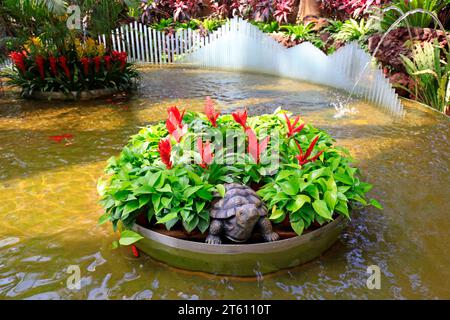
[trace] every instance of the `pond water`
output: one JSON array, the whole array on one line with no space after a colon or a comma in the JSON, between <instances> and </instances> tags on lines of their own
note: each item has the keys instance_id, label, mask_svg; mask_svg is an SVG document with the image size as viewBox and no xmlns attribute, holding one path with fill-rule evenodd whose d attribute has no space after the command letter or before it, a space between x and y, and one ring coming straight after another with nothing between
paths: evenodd
<instances>
[{"instance_id":1,"label":"pond water","mask_svg":"<svg viewBox=\"0 0 450 320\"><path fill-rule=\"evenodd\" d=\"M19 99L16 93L7 91L0 100L0 299L206 299L293 299L450 298L450 209L449 196L450 128L448 118L422 107L405 102L406 118L395 121L374 107L359 101L352 102L355 113L338 117L333 103L346 98L343 94L331 89L302 82L261 75L171 68L161 69L144 69L140 91L130 99L104 100L89 102L32 102ZM337 144L347 147L356 158L366 180L375 186L369 195L384 204L383 212L372 208L356 213L338 242L320 258L296 268L253 278L242 278L194 273L172 268L143 255L139 258L133 258L130 248L111 249L111 242L117 238L109 225L96 226L101 209L97 203L96 181L102 174L108 157L118 154L130 136L140 128L166 116L166 107L175 103L191 110L202 110L205 95L210 95L224 112L246 106L252 114L272 112L279 106L300 115L307 121L330 132L337 140ZM69 290L66 285L69 275L66 271L69 265L79 265L82 279L80 290ZM366 284L370 264L381 267L381 289L369 290ZM59 142L49 137L62 135L70 137Z\"/></svg>"}]
</instances>

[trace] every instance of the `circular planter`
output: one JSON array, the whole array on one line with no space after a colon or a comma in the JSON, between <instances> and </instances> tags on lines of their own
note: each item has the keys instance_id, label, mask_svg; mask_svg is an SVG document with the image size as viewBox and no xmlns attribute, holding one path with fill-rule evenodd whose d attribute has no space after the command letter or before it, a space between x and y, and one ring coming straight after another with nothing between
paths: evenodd
<instances>
[{"instance_id":1,"label":"circular planter","mask_svg":"<svg viewBox=\"0 0 450 320\"><path fill-rule=\"evenodd\" d=\"M57 92L48 92L36 91L29 95L25 95L26 98L41 100L89 100L107 97L112 95L118 92L118 89L109 88L104 89L98 89L79 92L73 91L69 93Z\"/></svg>"},{"instance_id":2,"label":"circular planter","mask_svg":"<svg viewBox=\"0 0 450 320\"><path fill-rule=\"evenodd\" d=\"M272 242L249 244L226 244L214 245L175 238L148 229L137 224L133 225L133 230L145 237L135 244L139 249L153 258L179 268L222 275L247 276L254 276L258 274L264 274L299 265L318 257L335 243L346 224L346 220L340 216L333 221L320 228L305 234L291 238Z\"/></svg>"}]
</instances>

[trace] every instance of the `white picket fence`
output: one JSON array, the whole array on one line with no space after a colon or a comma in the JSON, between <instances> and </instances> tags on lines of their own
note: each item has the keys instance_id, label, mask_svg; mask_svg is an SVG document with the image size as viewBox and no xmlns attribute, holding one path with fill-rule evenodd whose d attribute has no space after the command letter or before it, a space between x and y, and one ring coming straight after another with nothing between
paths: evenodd
<instances>
[{"instance_id":1,"label":"white picket fence","mask_svg":"<svg viewBox=\"0 0 450 320\"><path fill-rule=\"evenodd\" d=\"M178 57L182 56L194 50L194 47L200 47L209 43L210 36L202 37L199 32L191 29L181 29L171 34L167 34L144 25L137 21L124 25L112 31L111 35L113 50L128 52L128 61L155 64L168 64L176 62ZM106 44L106 37L103 35L98 38L100 43Z\"/></svg>"}]
</instances>

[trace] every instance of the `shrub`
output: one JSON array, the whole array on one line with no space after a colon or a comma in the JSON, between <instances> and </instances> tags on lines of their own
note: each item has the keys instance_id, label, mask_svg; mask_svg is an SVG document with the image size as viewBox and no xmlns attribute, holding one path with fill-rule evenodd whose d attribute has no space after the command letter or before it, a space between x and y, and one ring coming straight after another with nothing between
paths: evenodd
<instances>
[{"instance_id":1,"label":"shrub","mask_svg":"<svg viewBox=\"0 0 450 320\"><path fill-rule=\"evenodd\" d=\"M440 0L412 0L408 1L400 0L396 0L391 4L400 10L404 13L417 9L423 9L431 12L437 15L445 6L448 2ZM423 13L418 12L408 16L399 26L406 26L406 22L410 27L419 27L424 28L428 27L433 23L433 19L430 15ZM387 30L401 15L400 13L394 10L389 10L383 14L381 22L381 26L383 30Z\"/></svg>"},{"instance_id":2,"label":"shrub","mask_svg":"<svg viewBox=\"0 0 450 320\"><path fill-rule=\"evenodd\" d=\"M381 206L374 200L366 201L365 194L371 189L371 185L360 181L358 169L351 166L351 158L345 149L334 146L334 140L325 132L301 121L299 116L292 120L286 112L279 110L275 113L247 118L247 112L235 112L231 115L219 115L209 99L205 106L205 114L181 111L176 107L169 107L167 120L142 129L129 142L118 157L111 157L106 170L109 178L99 180L99 190L105 213L100 219L100 223L110 221L115 231L120 221L126 229L132 227L138 216L144 216L151 224L159 223L170 229L178 222L188 233L196 229L204 233L209 225L209 206L214 196L223 196L225 191L223 183L239 182L253 187L268 205L271 221L279 223L287 218L294 231L299 235L314 222L321 224L331 221L339 214L349 218L351 209L361 205Z\"/></svg>"},{"instance_id":3,"label":"shrub","mask_svg":"<svg viewBox=\"0 0 450 320\"><path fill-rule=\"evenodd\" d=\"M450 59L450 53L445 48L441 48L435 43L434 45L429 42L425 42L422 44L419 43L414 46L411 59L402 55L402 59L406 70L409 75L414 81L414 91L411 92L408 88L402 88L408 91L420 101L442 112L446 112L450 107L450 67L449 63ZM441 49L444 55L446 59L441 59Z\"/></svg>"},{"instance_id":4,"label":"shrub","mask_svg":"<svg viewBox=\"0 0 450 320\"><path fill-rule=\"evenodd\" d=\"M342 41L348 41L359 40L357 41L365 40L367 36L374 32L374 27L373 20L369 19L370 20L361 19L359 22L353 19L349 19L343 23L343 24L340 28L339 32L334 35L335 40Z\"/></svg>"},{"instance_id":5,"label":"shrub","mask_svg":"<svg viewBox=\"0 0 450 320\"><path fill-rule=\"evenodd\" d=\"M342 16L341 12L345 12L346 16L350 16L355 18L363 16L369 13L374 6L380 6L385 3L390 1L384 0L323 0L322 5L325 9L334 13L338 13L338 15Z\"/></svg>"}]
</instances>

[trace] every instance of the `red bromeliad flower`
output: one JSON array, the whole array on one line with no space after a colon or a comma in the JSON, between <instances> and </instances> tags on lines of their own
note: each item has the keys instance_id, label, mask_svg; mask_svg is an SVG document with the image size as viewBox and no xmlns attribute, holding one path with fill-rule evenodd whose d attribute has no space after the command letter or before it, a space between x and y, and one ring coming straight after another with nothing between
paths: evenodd
<instances>
[{"instance_id":1,"label":"red bromeliad flower","mask_svg":"<svg viewBox=\"0 0 450 320\"><path fill-rule=\"evenodd\" d=\"M217 127L217 125L216 121L220 114L220 112L215 112L215 109L212 101L210 97L208 96L207 98L206 96L205 112L206 115L209 120L213 126L213 127Z\"/></svg>"},{"instance_id":2,"label":"red bromeliad flower","mask_svg":"<svg viewBox=\"0 0 450 320\"><path fill-rule=\"evenodd\" d=\"M95 67L95 72L99 72L100 70L100 69L102 58L101 56L97 56L93 58L93 60Z\"/></svg>"},{"instance_id":3,"label":"red bromeliad flower","mask_svg":"<svg viewBox=\"0 0 450 320\"><path fill-rule=\"evenodd\" d=\"M297 159L300 165L303 165L309 162L312 162L318 159L323 152L323 150L318 152L315 156L309 159L308 158L311 154L320 136L316 136L313 140L304 155L303 151L300 145L296 140L295 142L300 152L300 154L296 156Z\"/></svg>"},{"instance_id":4,"label":"red bromeliad flower","mask_svg":"<svg viewBox=\"0 0 450 320\"><path fill-rule=\"evenodd\" d=\"M17 68L23 73L27 72L26 71L25 63L24 58L25 60L25 56L23 53L19 52L11 52L9 55L9 56L14 63Z\"/></svg>"},{"instance_id":5,"label":"red bromeliad flower","mask_svg":"<svg viewBox=\"0 0 450 320\"><path fill-rule=\"evenodd\" d=\"M187 125L183 125L182 122L185 113L184 109L181 113L177 106L172 106L167 109L168 114L168 118L166 121L166 127L170 134L174 137L177 142L180 142L182 136L186 134L187 132Z\"/></svg>"},{"instance_id":6,"label":"red bromeliad flower","mask_svg":"<svg viewBox=\"0 0 450 320\"><path fill-rule=\"evenodd\" d=\"M248 153L252 156L256 163L260 163L260 157L261 153L265 151L268 145L270 138L270 136L265 137L264 139L259 142L255 134L252 129L248 128L246 131L246 133L248 137Z\"/></svg>"},{"instance_id":7,"label":"red bromeliad flower","mask_svg":"<svg viewBox=\"0 0 450 320\"><path fill-rule=\"evenodd\" d=\"M80 61L83 66L83 71L86 76L88 75L89 71L89 67L90 59L86 57L84 57L80 59Z\"/></svg>"},{"instance_id":8,"label":"red bromeliad flower","mask_svg":"<svg viewBox=\"0 0 450 320\"><path fill-rule=\"evenodd\" d=\"M104 56L105 66L106 64L106 68L109 72L110 69L112 57L110 56Z\"/></svg>"},{"instance_id":9,"label":"red bromeliad flower","mask_svg":"<svg viewBox=\"0 0 450 320\"><path fill-rule=\"evenodd\" d=\"M64 56L62 56L58 58L59 62L65 73L67 77L67 78L71 79L71 76L70 71L67 65L67 58Z\"/></svg>"},{"instance_id":10,"label":"red bromeliad flower","mask_svg":"<svg viewBox=\"0 0 450 320\"><path fill-rule=\"evenodd\" d=\"M164 138L166 139L161 139L158 146L158 151L159 151L162 162L165 164L168 169L171 169L172 167L172 163L170 159L171 151L172 148L171 143L169 138Z\"/></svg>"},{"instance_id":11,"label":"red bromeliad flower","mask_svg":"<svg viewBox=\"0 0 450 320\"><path fill-rule=\"evenodd\" d=\"M121 70L123 70L125 68L127 60L127 53L125 52L113 51L112 54L113 58L121 62Z\"/></svg>"},{"instance_id":12,"label":"red bromeliad flower","mask_svg":"<svg viewBox=\"0 0 450 320\"><path fill-rule=\"evenodd\" d=\"M44 80L45 76L45 72L44 67L45 60L43 56L38 55L35 57L35 61L38 67L39 73L42 80Z\"/></svg>"},{"instance_id":13,"label":"red bromeliad flower","mask_svg":"<svg viewBox=\"0 0 450 320\"><path fill-rule=\"evenodd\" d=\"M51 56L50 55L49 60L51 73L55 76L57 75L57 59L55 57Z\"/></svg>"},{"instance_id":14,"label":"red bromeliad flower","mask_svg":"<svg viewBox=\"0 0 450 320\"><path fill-rule=\"evenodd\" d=\"M204 145L200 136L197 140L197 145L199 152L201 156L202 162L200 165L202 168L206 168L207 166L208 165L212 163L214 155L212 153L210 143L208 140Z\"/></svg>"},{"instance_id":15,"label":"red bromeliad flower","mask_svg":"<svg viewBox=\"0 0 450 320\"><path fill-rule=\"evenodd\" d=\"M295 133L299 132L304 128L305 124L305 123L302 124L297 127L296 126L299 120L300 120L300 116L298 116L295 118L293 123L292 124L289 118L286 114L284 114L288 128L288 137L292 137Z\"/></svg>"},{"instance_id":16,"label":"red bromeliad flower","mask_svg":"<svg viewBox=\"0 0 450 320\"><path fill-rule=\"evenodd\" d=\"M232 115L235 121L241 125L244 129L245 130L249 129L248 128L246 123L247 119L247 110L244 110L244 112L241 112L237 111L232 113Z\"/></svg>"}]
</instances>

